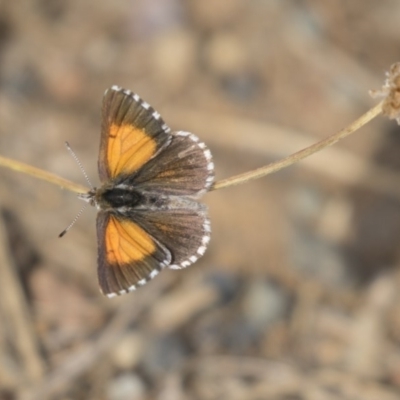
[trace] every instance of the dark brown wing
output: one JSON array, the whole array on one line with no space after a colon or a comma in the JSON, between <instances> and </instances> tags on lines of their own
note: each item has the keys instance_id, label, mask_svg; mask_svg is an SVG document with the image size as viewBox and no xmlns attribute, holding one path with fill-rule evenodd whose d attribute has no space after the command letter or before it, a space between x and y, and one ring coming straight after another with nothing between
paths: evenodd
<instances>
[{"instance_id":1,"label":"dark brown wing","mask_svg":"<svg viewBox=\"0 0 400 400\"><path fill-rule=\"evenodd\" d=\"M214 176L214 167L210 150L192 133L180 131L181 132L173 132L172 140L169 146L165 147L156 157L150 160L133 176L127 178L125 182L140 188L143 191L149 191L165 195L186 196L196 196L202 194L210 188L213 182Z\"/></svg>"},{"instance_id":2,"label":"dark brown wing","mask_svg":"<svg viewBox=\"0 0 400 400\"><path fill-rule=\"evenodd\" d=\"M135 220L142 228L166 247L171 254L171 261L168 267L172 269L179 269L184 268L192 264L205 254L210 238L210 222L207 216L206 206L192 201L187 201L187 204L180 204L180 208L163 210L130 210L129 217Z\"/></svg>"}]
</instances>

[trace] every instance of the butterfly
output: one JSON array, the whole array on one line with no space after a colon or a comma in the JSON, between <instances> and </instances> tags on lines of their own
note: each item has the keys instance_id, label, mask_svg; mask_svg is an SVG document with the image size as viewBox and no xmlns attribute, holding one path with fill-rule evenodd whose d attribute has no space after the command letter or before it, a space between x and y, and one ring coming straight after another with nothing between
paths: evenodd
<instances>
[{"instance_id":1,"label":"butterfly","mask_svg":"<svg viewBox=\"0 0 400 400\"><path fill-rule=\"evenodd\" d=\"M214 166L210 150L194 134L183 131L172 131L153 108L136 94L113 85L103 96L101 136L98 167L101 186L79 196L98 209L97 220L98 260L98 279L102 293L111 297L133 291L155 277L163 268L178 269L187 267L204 255L210 240L210 223L205 205L196 200L211 188L214 178Z\"/></svg>"}]
</instances>

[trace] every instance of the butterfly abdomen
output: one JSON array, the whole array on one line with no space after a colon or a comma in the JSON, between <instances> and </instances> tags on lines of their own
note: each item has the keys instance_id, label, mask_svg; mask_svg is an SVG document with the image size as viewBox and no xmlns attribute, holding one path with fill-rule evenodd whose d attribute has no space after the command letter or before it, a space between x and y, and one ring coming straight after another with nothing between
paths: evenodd
<instances>
[{"instance_id":1,"label":"butterfly abdomen","mask_svg":"<svg viewBox=\"0 0 400 400\"><path fill-rule=\"evenodd\" d=\"M97 196L97 202L100 208L104 210L112 209L127 208L134 208L141 205L144 200L144 196L137 191L131 188L130 189L114 187L107 189L98 192Z\"/></svg>"}]
</instances>

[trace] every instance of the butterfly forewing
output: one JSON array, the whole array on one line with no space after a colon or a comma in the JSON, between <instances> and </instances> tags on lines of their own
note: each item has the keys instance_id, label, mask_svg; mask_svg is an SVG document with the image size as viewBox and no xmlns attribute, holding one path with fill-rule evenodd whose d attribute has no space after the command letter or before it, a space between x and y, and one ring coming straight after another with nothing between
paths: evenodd
<instances>
[{"instance_id":1,"label":"butterfly forewing","mask_svg":"<svg viewBox=\"0 0 400 400\"><path fill-rule=\"evenodd\" d=\"M99 249L98 260L98 275L100 287L103 294L110 296L117 294L122 294L134 290L156 276L161 269L170 264L172 258L170 252L135 222L126 218L116 216L111 213L100 211L97 217L97 228Z\"/></svg>"},{"instance_id":2,"label":"butterfly forewing","mask_svg":"<svg viewBox=\"0 0 400 400\"><path fill-rule=\"evenodd\" d=\"M101 140L98 165L100 178L103 181L133 174L155 156L165 147L169 144L171 139L170 130L156 112L136 95L129 91L112 86L105 94L103 99Z\"/></svg>"}]
</instances>

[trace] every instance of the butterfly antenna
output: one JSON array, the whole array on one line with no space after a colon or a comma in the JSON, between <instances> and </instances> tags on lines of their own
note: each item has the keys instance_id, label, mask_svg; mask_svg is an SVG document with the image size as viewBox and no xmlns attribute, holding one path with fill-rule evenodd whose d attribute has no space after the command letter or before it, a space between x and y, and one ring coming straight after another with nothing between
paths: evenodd
<instances>
[{"instance_id":1,"label":"butterfly antenna","mask_svg":"<svg viewBox=\"0 0 400 400\"><path fill-rule=\"evenodd\" d=\"M84 205L73 220L59 235L60 238L64 236L76 222L82 214L86 207L87 207L88 203L85 203Z\"/></svg>"},{"instance_id":2,"label":"butterfly antenna","mask_svg":"<svg viewBox=\"0 0 400 400\"><path fill-rule=\"evenodd\" d=\"M65 144L68 150L72 156L75 160L81 170L81 171L85 178L91 189L93 189L93 185L91 183L89 178L80 161L75 153L70 146L68 142L65 142ZM72 226L75 221L75 219L72 224ZM78 217L80 214L79 212ZM69 228L70 227L66 228L69 229Z\"/></svg>"}]
</instances>

